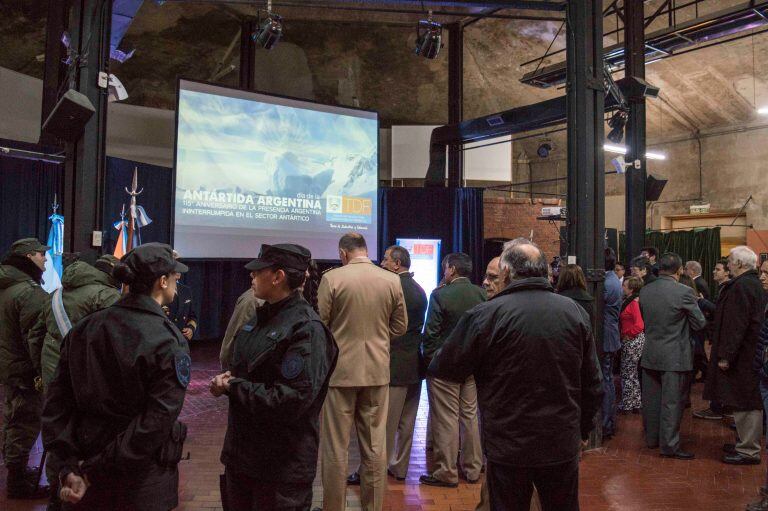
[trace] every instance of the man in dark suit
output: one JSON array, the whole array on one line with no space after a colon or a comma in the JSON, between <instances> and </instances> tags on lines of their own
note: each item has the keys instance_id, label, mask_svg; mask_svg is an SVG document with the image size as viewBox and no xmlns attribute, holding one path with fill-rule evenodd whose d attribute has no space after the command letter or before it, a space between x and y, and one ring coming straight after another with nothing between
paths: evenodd
<instances>
[{"instance_id":1,"label":"man in dark suit","mask_svg":"<svg viewBox=\"0 0 768 511\"><path fill-rule=\"evenodd\" d=\"M382 267L400 276L407 313L407 329L405 335L391 339L390 350L390 380L388 413L386 429L388 474L399 480L404 480L407 474L415 424L421 393L421 384L424 377L420 349L427 304L426 293L409 272L411 261L410 255L407 249L395 245L387 249L381 262ZM356 485L360 483L359 475L356 471L348 479L348 484Z\"/></svg>"},{"instance_id":2,"label":"man in dark suit","mask_svg":"<svg viewBox=\"0 0 768 511\"><path fill-rule=\"evenodd\" d=\"M709 285L706 280L702 276L702 265L697 261L692 260L685 263L685 273L693 280L699 294L705 299L709 300L710 294Z\"/></svg>"},{"instance_id":3,"label":"man in dark suit","mask_svg":"<svg viewBox=\"0 0 768 511\"><path fill-rule=\"evenodd\" d=\"M647 446L651 448L660 447L661 456L689 460L695 456L680 449L679 429L683 408L683 392L688 372L692 370L692 359L691 330L702 330L707 323L697 304L697 300L692 289L678 282L682 261L676 253L666 253L660 257L658 279L644 286L640 292L640 305L645 324L645 343L641 359L643 418Z\"/></svg>"},{"instance_id":4,"label":"man in dark suit","mask_svg":"<svg viewBox=\"0 0 768 511\"><path fill-rule=\"evenodd\" d=\"M693 371L691 375L693 381L700 372L702 381L706 379L707 369L707 360L705 348L705 341L707 337L707 329L693 333L694 343L694 354ZM685 263L685 272L693 281L699 298L709 300L710 292L708 283L702 276L702 268L700 262L691 260ZM705 318L707 317L705 311Z\"/></svg>"}]
</instances>

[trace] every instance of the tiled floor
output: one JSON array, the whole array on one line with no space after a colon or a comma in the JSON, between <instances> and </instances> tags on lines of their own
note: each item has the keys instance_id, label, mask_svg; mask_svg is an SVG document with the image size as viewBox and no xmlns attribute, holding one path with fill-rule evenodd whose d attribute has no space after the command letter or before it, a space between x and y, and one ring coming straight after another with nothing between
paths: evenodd
<instances>
[{"instance_id":1,"label":"tiled floor","mask_svg":"<svg viewBox=\"0 0 768 511\"><path fill-rule=\"evenodd\" d=\"M689 410L683 422L682 433L685 449L693 451L698 458L690 462L659 458L658 452L643 447L641 419L638 415L619 416L619 434L602 448L586 453L581 464L580 500L582 509L592 511L673 511L680 510L713 511L743 510L746 503L756 499L756 490L764 478L765 466L736 467L723 464L719 461L722 443L734 441L732 432L719 421L692 420ZM193 381L189 388L182 416L189 426L188 450L192 458L181 463L181 479L180 510L221 510L218 476L222 469L218 459L226 424L226 399L213 399L207 391L207 381L217 370L217 346L199 345L194 348ZM459 489L443 489L420 486L417 480L427 466L424 448L427 400L423 400L419 415L408 479L403 483L390 480L385 506L386 511L452 511L473 510L479 498L480 485L460 484ZM5 501L5 471L0 469L0 511L45 510L44 502ZM358 488L348 490L348 509L356 509L360 506ZM315 499L318 506L322 497L322 485L315 481ZM695 385L694 409L700 404L701 385ZM357 466L357 451L352 446L350 466Z\"/></svg>"}]
</instances>

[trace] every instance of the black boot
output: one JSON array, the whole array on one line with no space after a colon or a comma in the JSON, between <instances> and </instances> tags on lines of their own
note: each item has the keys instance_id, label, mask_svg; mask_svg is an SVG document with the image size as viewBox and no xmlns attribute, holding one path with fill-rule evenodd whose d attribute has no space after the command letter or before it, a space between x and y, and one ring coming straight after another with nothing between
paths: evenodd
<instances>
[{"instance_id":1,"label":"black boot","mask_svg":"<svg viewBox=\"0 0 768 511\"><path fill-rule=\"evenodd\" d=\"M26 467L18 465L10 465L6 467L8 471L7 484L7 497L10 499L42 499L48 497L50 489L47 485L37 485L37 473L31 476L27 475Z\"/></svg>"}]
</instances>

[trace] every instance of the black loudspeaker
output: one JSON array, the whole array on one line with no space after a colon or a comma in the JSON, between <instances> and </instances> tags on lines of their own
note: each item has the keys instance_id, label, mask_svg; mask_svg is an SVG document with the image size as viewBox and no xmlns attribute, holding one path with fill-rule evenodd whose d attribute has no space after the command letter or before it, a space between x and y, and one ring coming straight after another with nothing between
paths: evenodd
<instances>
[{"instance_id":1,"label":"black loudspeaker","mask_svg":"<svg viewBox=\"0 0 768 511\"><path fill-rule=\"evenodd\" d=\"M645 191L645 201L656 201L659 199L662 192L668 180L664 179L659 179L649 174L648 175L646 180Z\"/></svg>"},{"instance_id":2,"label":"black loudspeaker","mask_svg":"<svg viewBox=\"0 0 768 511\"><path fill-rule=\"evenodd\" d=\"M89 99L83 94L70 88L60 99L43 124L42 128L42 132L70 142L75 141L82 135L86 124L95 112L95 108Z\"/></svg>"}]
</instances>

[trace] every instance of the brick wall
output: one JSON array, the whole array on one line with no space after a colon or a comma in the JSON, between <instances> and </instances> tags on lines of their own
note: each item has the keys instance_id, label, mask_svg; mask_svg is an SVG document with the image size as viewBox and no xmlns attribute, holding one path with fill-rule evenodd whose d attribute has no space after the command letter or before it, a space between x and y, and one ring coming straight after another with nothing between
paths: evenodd
<instances>
[{"instance_id":1,"label":"brick wall","mask_svg":"<svg viewBox=\"0 0 768 511\"><path fill-rule=\"evenodd\" d=\"M533 230L533 240L545 253L548 260L559 253L559 235L557 229L547 221L537 220L536 217L541 215L541 209L546 206L559 206L562 202L558 199L533 199L490 197L484 197L484 238L509 238L524 237L529 238ZM558 228L562 224L558 222Z\"/></svg>"}]
</instances>

